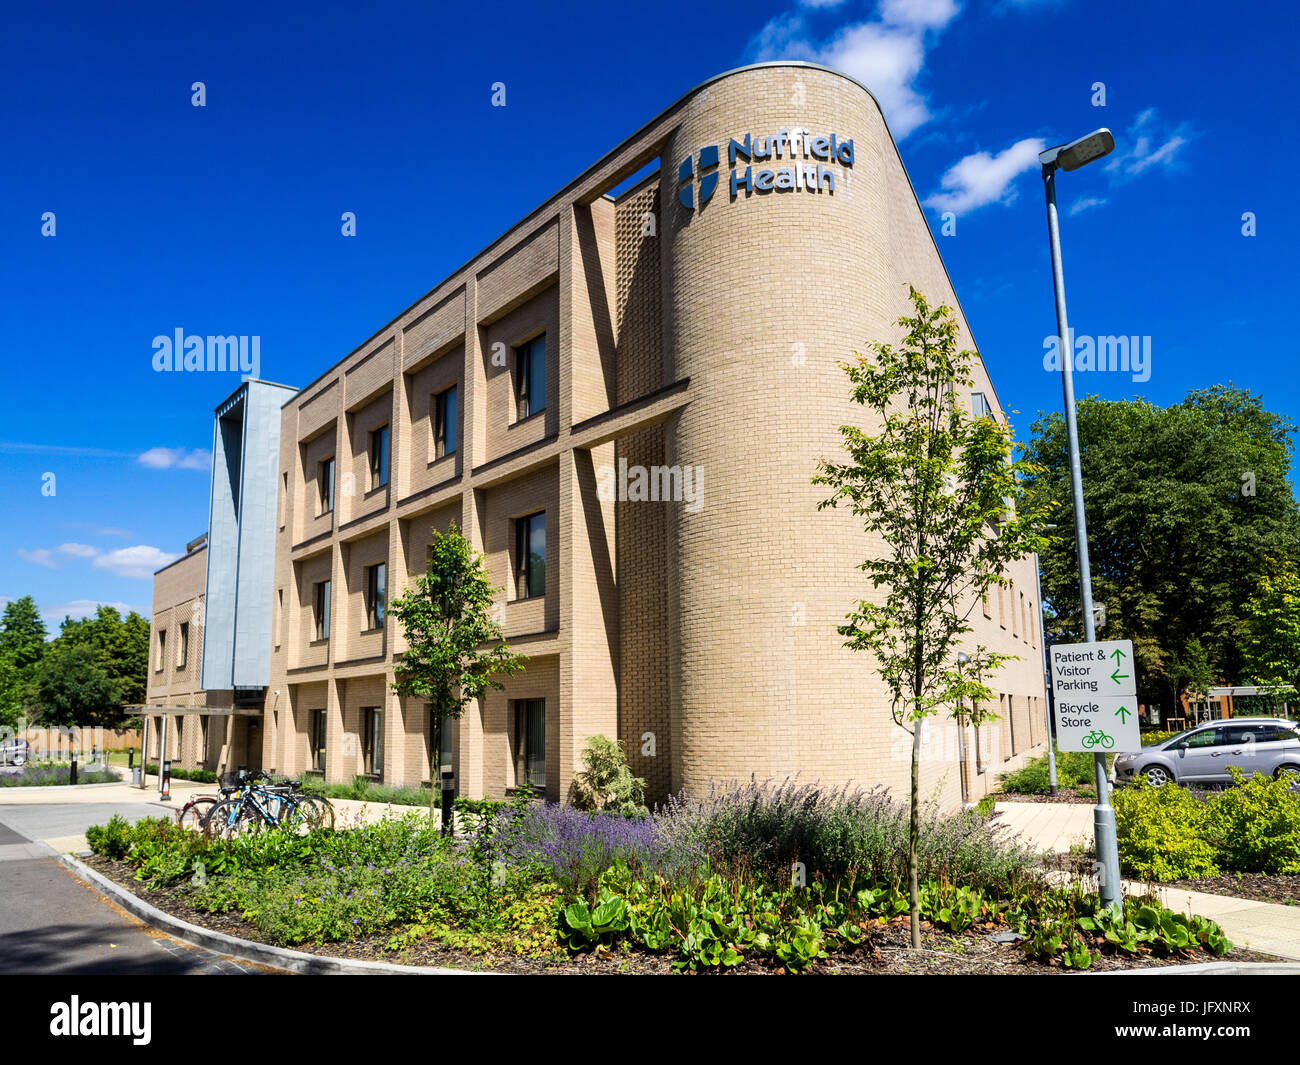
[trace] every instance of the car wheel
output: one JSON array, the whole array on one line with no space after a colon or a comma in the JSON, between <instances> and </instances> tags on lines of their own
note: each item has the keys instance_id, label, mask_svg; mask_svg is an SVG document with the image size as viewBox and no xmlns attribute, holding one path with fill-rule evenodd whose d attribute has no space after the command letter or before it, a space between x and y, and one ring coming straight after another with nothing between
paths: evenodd
<instances>
[{"instance_id":1,"label":"car wheel","mask_svg":"<svg viewBox=\"0 0 1300 1065\"><path fill-rule=\"evenodd\" d=\"M1153 787L1161 787L1168 783L1173 779L1169 772L1162 766L1154 765L1147 768L1144 774L1148 783Z\"/></svg>"},{"instance_id":2,"label":"car wheel","mask_svg":"<svg viewBox=\"0 0 1300 1065\"><path fill-rule=\"evenodd\" d=\"M15 758L13 765L20 766L24 765L26 760L25 756L20 755Z\"/></svg>"},{"instance_id":3,"label":"car wheel","mask_svg":"<svg viewBox=\"0 0 1300 1065\"><path fill-rule=\"evenodd\" d=\"M1277 779L1288 779L1293 787L1300 785L1300 765L1290 764L1284 764L1275 771L1274 776Z\"/></svg>"}]
</instances>

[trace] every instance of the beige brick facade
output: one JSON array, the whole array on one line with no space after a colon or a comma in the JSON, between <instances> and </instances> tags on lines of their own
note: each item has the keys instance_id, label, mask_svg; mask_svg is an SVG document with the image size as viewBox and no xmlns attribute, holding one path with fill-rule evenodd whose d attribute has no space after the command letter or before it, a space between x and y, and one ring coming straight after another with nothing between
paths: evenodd
<instances>
[{"instance_id":1,"label":"beige brick facade","mask_svg":"<svg viewBox=\"0 0 1300 1065\"><path fill-rule=\"evenodd\" d=\"M956 297L876 101L856 81L814 65L770 64L725 74L685 96L310 384L282 408L273 650L260 737L262 765L290 775L313 770L312 713L325 712L325 776L346 781L365 767L367 710L382 711L383 780L409 784L431 779L428 708L392 694L393 659L404 650L395 623L368 625L366 568L384 562L390 598L425 569L430 531L456 523L488 561L507 638L530 666L473 706L452 732L460 793L501 797L514 787L523 738L516 734L516 703L544 700L546 794L565 798L585 739L596 733L620 736L653 798L752 775L902 787L908 774L907 736L891 722L888 699L867 657L844 650L834 627L868 590L856 565L878 548L847 512L815 510L824 493L810 484L819 460L839 452L839 425L863 421L835 362L874 341L895 341L909 283L956 308ZM998 677L1002 720L964 735L940 718L926 732L923 790L949 805L977 798L1046 739L1040 622L1032 559L1012 569L1013 588L974 613L976 641L1021 656ZM854 164L836 167L835 192L798 189L729 196L728 138L794 128L854 141ZM624 467L698 470L696 502L610 497ZM545 594L519 598L517 520L545 513ZM709 145L719 148L718 191L693 210L678 203L678 165ZM545 340L545 410L519 416L522 346ZM435 396L455 386L460 420L454 454L435 453ZM371 442L386 425L391 458L386 485L376 482ZM316 585L331 581L330 636L317 639ZM335 458L334 508L322 509L321 463ZM975 385L1002 414L982 364ZM158 625L185 604L155 603ZM975 346L959 309L964 345Z\"/></svg>"}]
</instances>

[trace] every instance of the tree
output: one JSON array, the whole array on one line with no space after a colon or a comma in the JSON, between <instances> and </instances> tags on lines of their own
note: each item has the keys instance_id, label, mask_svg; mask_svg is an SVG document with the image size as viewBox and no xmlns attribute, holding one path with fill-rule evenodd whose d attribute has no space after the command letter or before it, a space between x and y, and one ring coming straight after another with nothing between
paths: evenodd
<instances>
[{"instance_id":1,"label":"tree","mask_svg":"<svg viewBox=\"0 0 1300 1065\"><path fill-rule=\"evenodd\" d=\"M44 656L37 668L34 682L41 722L48 726L80 726L108 724L116 720L121 701L121 688L108 675L97 660L92 648L84 644L66 643L56 640Z\"/></svg>"},{"instance_id":2,"label":"tree","mask_svg":"<svg viewBox=\"0 0 1300 1065\"><path fill-rule=\"evenodd\" d=\"M916 316L898 319L905 334L901 349L875 342L868 355L841 365L850 379L852 399L872 413L873 434L851 425L840 428L848 463L821 462L813 483L833 489L818 508L846 505L885 546L883 553L860 564L877 594L861 600L838 629L850 649L868 651L893 697L893 720L912 736L908 867L912 946L920 947L918 863L921 724L946 706L955 717L969 703L975 726L993 715L984 709L993 696L984 679L1012 657L976 645L965 664L958 662L971 611L994 584L1007 584L1006 565L1042 547L1040 529L1046 508L1027 505L1020 478L1029 471L1025 462L1013 460L1010 428L988 417L974 418L954 398L959 388L970 388L972 351L956 349L958 326L949 307L931 308L922 293L909 289Z\"/></svg>"},{"instance_id":3,"label":"tree","mask_svg":"<svg viewBox=\"0 0 1300 1065\"><path fill-rule=\"evenodd\" d=\"M1300 576L1294 564L1287 560L1270 560L1268 570L1260 577L1255 590L1244 608L1248 634L1244 651L1245 666L1249 678L1262 685L1288 687L1300 691Z\"/></svg>"},{"instance_id":4,"label":"tree","mask_svg":"<svg viewBox=\"0 0 1300 1065\"><path fill-rule=\"evenodd\" d=\"M106 675L119 686L121 702L132 705L145 703L149 652L149 621L133 610L124 619L116 608L101 604L93 617L77 620L65 617L57 641L89 647Z\"/></svg>"},{"instance_id":5,"label":"tree","mask_svg":"<svg viewBox=\"0 0 1300 1065\"><path fill-rule=\"evenodd\" d=\"M493 598L500 589L493 587L481 556L453 523L445 536L433 529L427 573L417 578L414 586L390 603L389 612L401 623L408 648L395 668L394 690L400 695L428 698L440 737L444 721L461 718L467 705L490 689L503 689L497 674L512 675L522 670L528 658L511 653L491 615Z\"/></svg>"},{"instance_id":6,"label":"tree","mask_svg":"<svg viewBox=\"0 0 1300 1065\"><path fill-rule=\"evenodd\" d=\"M1104 639L1130 638L1135 646L1139 700L1176 706L1185 691L1243 675L1246 632L1245 602L1257 587L1267 558L1295 558L1300 537L1300 518L1289 481L1294 427L1289 420L1266 410L1256 395L1230 385L1193 391L1180 403L1165 408L1143 401L1082 400L1077 407L1094 601L1105 609ZM1046 625L1053 642L1082 641L1076 544L1073 536L1055 537L1041 556ZM1059 504L1059 526L1070 529L1074 519L1065 428L1060 414L1036 420L1027 453L1037 469L1026 486L1035 502Z\"/></svg>"},{"instance_id":7,"label":"tree","mask_svg":"<svg viewBox=\"0 0 1300 1065\"><path fill-rule=\"evenodd\" d=\"M0 726L16 727L25 707L33 700L32 681L37 667L46 650L46 629L35 600L29 595L6 603L0 622Z\"/></svg>"},{"instance_id":8,"label":"tree","mask_svg":"<svg viewBox=\"0 0 1300 1065\"><path fill-rule=\"evenodd\" d=\"M21 670L38 662L43 655L46 643L47 631L34 598L29 595L6 603L0 621L0 657L7 658L14 667Z\"/></svg>"}]
</instances>

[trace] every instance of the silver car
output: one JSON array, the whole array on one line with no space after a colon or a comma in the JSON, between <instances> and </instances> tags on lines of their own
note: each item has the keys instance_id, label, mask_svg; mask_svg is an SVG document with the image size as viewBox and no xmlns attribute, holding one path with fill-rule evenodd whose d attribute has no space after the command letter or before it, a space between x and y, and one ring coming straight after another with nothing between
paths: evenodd
<instances>
[{"instance_id":1,"label":"silver car","mask_svg":"<svg viewBox=\"0 0 1300 1065\"><path fill-rule=\"evenodd\" d=\"M1119 784L1143 776L1156 788L1167 783L1230 784L1232 779L1228 771L1230 766L1239 767L1248 777L1256 772L1270 776L1293 775L1300 778L1300 725L1280 718L1233 718L1199 725L1136 753L1117 755L1114 765L1115 779Z\"/></svg>"},{"instance_id":2,"label":"silver car","mask_svg":"<svg viewBox=\"0 0 1300 1065\"><path fill-rule=\"evenodd\" d=\"M30 745L25 739L13 738L5 741L0 741L0 765L8 765L23 766L29 758L31 749Z\"/></svg>"}]
</instances>

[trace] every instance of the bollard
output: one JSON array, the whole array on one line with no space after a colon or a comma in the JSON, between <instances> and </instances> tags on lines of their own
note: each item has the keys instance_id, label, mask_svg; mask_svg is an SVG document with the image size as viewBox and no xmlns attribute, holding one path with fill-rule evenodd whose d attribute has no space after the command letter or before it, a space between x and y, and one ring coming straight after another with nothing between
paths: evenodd
<instances>
[{"instance_id":1,"label":"bollard","mask_svg":"<svg viewBox=\"0 0 1300 1065\"><path fill-rule=\"evenodd\" d=\"M77 784L77 759L74 753L71 758L70 769L70 784L74 785Z\"/></svg>"},{"instance_id":2,"label":"bollard","mask_svg":"<svg viewBox=\"0 0 1300 1065\"><path fill-rule=\"evenodd\" d=\"M170 760L163 760L160 769L161 780L160 781L160 801L170 801L170 781L171 765Z\"/></svg>"}]
</instances>

